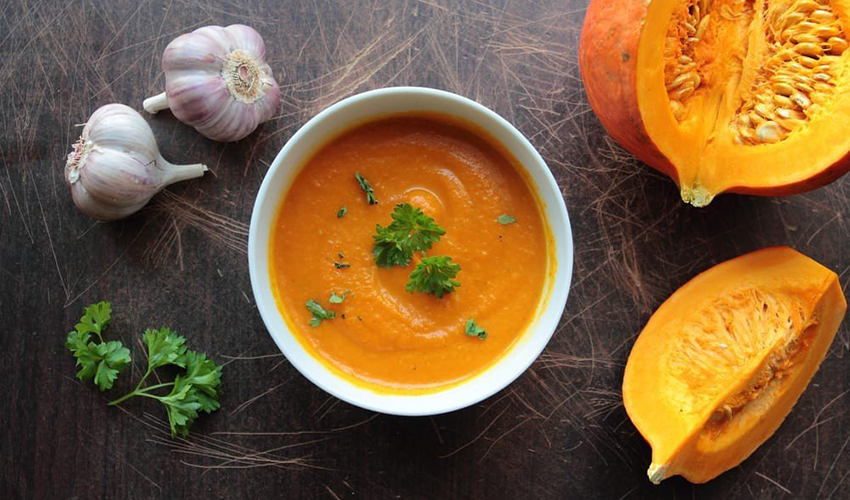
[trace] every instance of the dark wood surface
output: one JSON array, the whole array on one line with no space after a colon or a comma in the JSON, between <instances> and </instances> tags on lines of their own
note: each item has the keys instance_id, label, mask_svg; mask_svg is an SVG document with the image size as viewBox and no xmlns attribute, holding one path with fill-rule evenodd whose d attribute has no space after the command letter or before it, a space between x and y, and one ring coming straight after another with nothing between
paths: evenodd
<instances>
[{"instance_id":1,"label":"dark wood surface","mask_svg":"<svg viewBox=\"0 0 850 500\"><path fill-rule=\"evenodd\" d=\"M819 191L782 199L722 195L708 209L693 209L680 202L674 184L629 157L608 138L587 105L577 69L577 45L585 1L494 0L296 1L200 0L8 0L0 4L0 313L3 324L0 347L0 498L650 498L847 498L849 329L844 323L817 375L779 431L741 465L706 485L692 485L677 477L654 487L645 478L650 450L625 415L620 394L622 371L634 338L663 299L698 272L720 261L769 245L790 244L839 273L845 290L850 279L848 176ZM313 386L284 360L266 332L252 300L246 257L247 227L255 195L272 158L296 129L322 108L352 93L393 85L433 86L471 97L508 118L539 148L560 183L572 219L576 248L573 286L561 325L542 357L514 385L475 407L434 418L399 418L373 414L338 401ZM283 95L278 117L235 145L210 142L166 112L149 119L165 157L177 163L205 162L213 171L203 179L173 186L142 213L121 222L98 225L75 210L63 177L64 159L88 115L101 105L119 101L140 110L142 99L161 90L160 53L171 38L206 24L252 24L264 37ZM112 331L143 360L137 341L144 327L169 325L187 336L191 345L225 362L222 410L199 421L189 441L172 441L163 430L164 410L152 401L132 401L121 409L106 406L107 397L75 379L73 361L62 342L85 304L111 299L116 316ZM115 396L140 374L136 365L121 378Z\"/></svg>"}]
</instances>

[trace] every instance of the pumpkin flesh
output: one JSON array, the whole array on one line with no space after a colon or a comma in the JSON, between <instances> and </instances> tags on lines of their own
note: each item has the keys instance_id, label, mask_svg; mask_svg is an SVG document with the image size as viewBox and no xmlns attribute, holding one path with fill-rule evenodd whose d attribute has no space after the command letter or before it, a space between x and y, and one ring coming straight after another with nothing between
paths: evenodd
<instances>
[{"instance_id":1,"label":"pumpkin flesh","mask_svg":"<svg viewBox=\"0 0 850 500\"><path fill-rule=\"evenodd\" d=\"M680 186L682 199L699 207L708 204L714 196L725 191L766 195L787 194L817 187L842 175L850 168L850 134L843 123L850 110L847 34L850 29L850 7L846 2L823 0L685 0L652 0L643 4L621 0L594 0L586 18L580 53L581 68L591 105L614 138L644 161L671 176ZM613 52L621 59L619 64L606 64L599 54ZM633 82L628 92L611 92L617 81ZM640 127L626 128L621 116L630 114ZM615 18L609 17L613 10L623 8L631 2L631 13L619 12Z\"/></svg>"},{"instance_id":2,"label":"pumpkin flesh","mask_svg":"<svg viewBox=\"0 0 850 500\"><path fill-rule=\"evenodd\" d=\"M653 482L678 474L693 482L702 483L739 464L776 430L795 403L822 361L847 308L836 274L788 247L760 250L715 266L680 288L654 314L639 337L628 360L623 387L624 405L633 422L652 447L652 463L647 474Z\"/></svg>"}]
</instances>

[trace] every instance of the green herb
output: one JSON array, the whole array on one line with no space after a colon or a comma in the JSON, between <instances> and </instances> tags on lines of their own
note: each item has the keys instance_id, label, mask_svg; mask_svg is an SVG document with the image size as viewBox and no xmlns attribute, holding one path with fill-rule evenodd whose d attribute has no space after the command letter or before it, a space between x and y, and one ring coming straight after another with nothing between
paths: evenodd
<instances>
[{"instance_id":1,"label":"green herb","mask_svg":"<svg viewBox=\"0 0 850 500\"><path fill-rule=\"evenodd\" d=\"M314 316L310 319L309 323L311 327L318 327L323 320L328 320L333 319L336 315L335 311L330 310L330 311L324 309L316 300L311 299L306 302L306 308Z\"/></svg>"},{"instance_id":2,"label":"green herb","mask_svg":"<svg viewBox=\"0 0 850 500\"><path fill-rule=\"evenodd\" d=\"M339 304L343 302L347 296L349 292L346 290L346 291L341 294L343 295L338 295L334 292L331 292L329 299L329 302L333 304Z\"/></svg>"},{"instance_id":3,"label":"green herb","mask_svg":"<svg viewBox=\"0 0 850 500\"><path fill-rule=\"evenodd\" d=\"M466 323L465 330L466 335L473 337L477 337L482 340L487 337L486 331L475 323L474 319L470 318Z\"/></svg>"},{"instance_id":4,"label":"green herb","mask_svg":"<svg viewBox=\"0 0 850 500\"><path fill-rule=\"evenodd\" d=\"M510 215L506 214L501 214L497 219L498 223L502 225L507 225L515 223L517 220L516 218Z\"/></svg>"},{"instance_id":5,"label":"green herb","mask_svg":"<svg viewBox=\"0 0 850 500\"><path fill-rule=\"evenodd\" d=\"M334 266L338 269L343 269L348 268L350 267L350 263L346 263L334 262Z\"/></svg>"},{"instance_id":6,"label":"green herb","mask_svg":"<svg viewBox=\"0 0 850 500\"><path fill-rule=\"evenodd\" d=\"M410 275L410 279L405 288L409 292L429 293L441 298L445 293L449 293L454 291L456 287L460 286L459 282L453 279L461 269L460 265L451 262L451 257L445 256L432 256L423 258Z\"/></svg>"},{"instance_id":7,"label":"green herb","mask_svg":"<svg viewBox=\"0 0 850 500\"><path fill-rule=\"evenodd\" d=\"M391 216L393 220L386 228L376 225L376 233L373 237L374 241L373 253L375 262L381 267L402 266L408 265L415 251L425 252L445 234L445 230L438 225L431 217L423 213L421 209L414 207L407 202L396 206Z\"/></svg>"},{"instance_id":8,"label":"green herb","mask_svg":"<svg viewBox=\"0 0 850 500\"><path fill-rule=\"evenodd\" d=\"M130 351L119 341L104 342L103 334L107 327L111 318L111 304L107 302L100 302L84 308L84 314L79 323L75 325L75 331L69 333L65 345L73 354L76 359L76 366L81 367L76 376L82 381L93 380L101 391L112 388L119 373L131 362ZM97 337L97 342L93 340L92 333Z\"/></svg>"},{"instance_id":9,"label":"green herb","mask_svg":"<svg viewBox=\"0 0 850 500\"><path fill-rule=\"evenodd\" d=\"M344 206L340 208L337 213L337 218L341 218L345 216L347 212L347 206Z\"/></svg>"},{"instance_id":10,"label":"green herb","mask_svg":"<svg viewBox=\"0 0 850 500\"><path fill-rule=\"evenodd\" d=\"M135 396L142 396L158 400L166 405L172 436L187 436L190 427L201 410L209 413L219 408L221 368L203 354L187 350L184 337L177 335L168 328L156 330L148 329L142 337L148 352L148 368L134 390L109 404L116 405ZM122 369L131 362L130 353L119 341L104 342L103 334L111 318L111 303L100 302L85 308L85 313L73 332L69 333L66 345L77 359L77 365L83 367L77 375L82 380L93 379L101 391L112 388L116 378ZM172 365L185 370L185 374L177 375L174 381L161 383L142 388L145 381L156 369L167 365ZM150 391L171 386L170 394L160 396ZM99 343L92 340L92 334L99 339Z\"/></svg>"},{"instance_id":11,"label":"green herb","mask_svg":"<svg viewBox=\"0 0 850 500\"><path fill-rule=\"evenodd\" d=\"M378 203L373 190L369 182L358 173L355 173L355 177L360 187L365 193L367 202L370 206Z\"/></svg>"},{"instance_id":12,"label":"green herb","mask_svg":"<svg viewBox=\"0 0 850 500\"><path fill-rule=\"evenodd\" d=\"M210 413L220 408L218 399L221 394L220 386L222 368L204 354L189 350L185 345L185 338L164 327L159 329L147 329L143 337L143 342L147 346L148 368L134 390L108 404L115 405L136 396L142 396L157 400L166 406L172 436L187 436L190 428L201 412ZM157 369L167 365L175 366L185 370L184 374L178 374L173 381L142 387L147 378ZM171 386L170 392L165 395L157 395L150 391Z\"/></svg>"}]
</instances>

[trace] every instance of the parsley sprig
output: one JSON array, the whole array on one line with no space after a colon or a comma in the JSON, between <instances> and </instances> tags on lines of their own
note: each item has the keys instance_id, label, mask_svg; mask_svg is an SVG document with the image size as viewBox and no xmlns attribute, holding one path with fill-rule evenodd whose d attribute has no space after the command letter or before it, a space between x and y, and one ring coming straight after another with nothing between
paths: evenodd
<instances>
[{"instance_id":1,"label":"parsley sprig","mask_svg":"<svg viewBox=\"0 0 850 500\"><path fill-rule=\"evenodd\" d=\"M451 262L451 257L445 256L433 256L423 258L410 275L410 279L405 288L409 292L431 293L441 299L445 293L453 292L460 283L454 279L461 269L460 265Z\"/></svg>"},{"instance_id":2,"label":"parsley sprig","mask_svg":"<svg viewBox=\"0 0 850 500\"><path fill-rule=\"evenodd\" d=\"M172 436L187 436L190 428L201 412L211 413L220 407L219 400L222 368L204 354L189 350L185 345L185 338L166 327L158 329L147 329L143 337L143 341L147 348L148 365L146 371L133 391L109 403L109 405L116 405L136 396L142 396L158 400L166 406ZM173 381L143 387L144 382L157 369L169 365L175 366L185 370L184 374L178 374ZM170 393L158 396L151 391L171 387Z\"/></svg>"},{"instance_id":3,"label":"parsley sprig","mask_svg":"<svg viewBox=\"0 0 850 500\"><path fill-rule=\"evenodd\" d=\"M381 267L404 266L409 264L415 251L424 252L430 249L435 242L439 241L441 236L445 234L445 230L438 225L435 220L407 202L396 206L391 216L393 220L387 227L376 225L376 233L373 237L374 241L373 253L375 262Z\"/></svg>"},{"instance_id":4,"label":"parsley sprig","mask_svg":"<svg viewBox=\"0 0 850 500\"><path fill-rule=\"evenodd\" d=\"M187 436L192 424L202 411L209 413L219 408L221 368L203 354L186 349L185 338L166 328L146 330L142 340L147 347L148 365L145 373L133 391L109 403L113 406L138 395L158 400L166 406L172 436ZM83 316L73 332L69 333L65 346L74 354L78 366L82 367L76 376L82 380L92 379L101 391L112 388L119 373L131 362L130 351L119 341L104 341L103 334L111 319L111 303L100 302L86 307ZM146 380L156 369L169 365L185 370L172 381L143 387ZM156 394L152 391L171 387L170 393L163 395Z\"/></svg>"},{"instance_id":5,"label":"parsley sprig","mask_svg":"<svg viewBox=\"0 0 850 500\"><path fill-rule=\"evenodd\" d=\"M99 302L85 308L83 317L75 326L75 331L69 333L65 345L73 354L76 359L76 365L81 368L75 376L82 381L93 380L101 392L112 388L119 373L131 362L130 351L119 341L104 341L103 334L107 328L111 318L111 302ZM91 334L98 338L96 342Z\"/></svg>"}]
</instances>

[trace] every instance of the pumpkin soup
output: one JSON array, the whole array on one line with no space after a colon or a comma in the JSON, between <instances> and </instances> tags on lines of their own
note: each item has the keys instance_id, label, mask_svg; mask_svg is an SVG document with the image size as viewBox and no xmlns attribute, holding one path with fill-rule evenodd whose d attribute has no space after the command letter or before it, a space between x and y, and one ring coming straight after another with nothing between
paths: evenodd
<instances>
[{"instance_id":1,"label":"pumpkin soup","mask_svg":"<svg viewBox=\"0 0 850 500\"><path fill-rule=\"evenodd\" d=\"M348 379L380 392L408 393L438 390L476 375L494 363L515 344L536 316L553 262L549 232L539 203L515 160L496 142L466 125L441 116L405 115L385 118L355 127L324 144L302 167L285 196L272 229L269 266L278 307L296 337L308 351Z\"/></svg>"}]
</instances>

